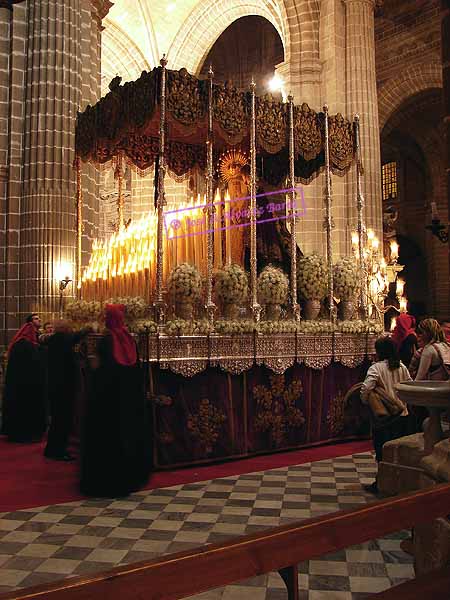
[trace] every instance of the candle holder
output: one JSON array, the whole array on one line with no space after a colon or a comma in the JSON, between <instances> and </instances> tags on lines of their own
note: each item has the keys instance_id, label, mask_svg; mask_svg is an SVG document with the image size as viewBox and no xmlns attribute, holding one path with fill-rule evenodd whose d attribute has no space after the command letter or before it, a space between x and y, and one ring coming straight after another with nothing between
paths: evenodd
<instances>
[{"instance_id":1,"label":"candle holder","mask_svg":"<svg viewBox=\"0 0 450 600\"><path fill-rule=\"evenodd\" d=\"M68 277L70 276L66 276L66 277L60 280L59 283L59 318L63 318L64 296L64 292L68 286L72 281L73 280Z\"/></svg>"},{"instance_id":2,"label":"candle holder","mask_svg":"<svg viewBox=\"0 0 450 600\"><path fill-rule=\"evenodd\" d=\"M438 218L432 218L430 225L424 227L428 230L443 243L448 243L449 239L449 228L442 224L440 219Z\"/></svg>"},{"instance_id":3,"label":"candle holder","mask_svg":"<svg viewBox=\"0 0 450 600\"><path fill-rule=\"evenodd\" d=\"M392 309L398 312L407 312L407 300L403 293L404 281L398 279L398 274L404 269L403 265L397 264L399 247L397 242L391 242L391 250L390 263L387 264L385 258L380 255L380 243L373 231L369 229L361 238L363 245L361 250L359 246L359 237L356 232L352 232L352 247L356 260L361 262L362 257L361 271L366 274L366 280L368 316L373 318L375 314L383 323L384 314ZM396 283L396 296L399 306L384 304L389 293L391 283Z\"/></svg>"}]
</instances>

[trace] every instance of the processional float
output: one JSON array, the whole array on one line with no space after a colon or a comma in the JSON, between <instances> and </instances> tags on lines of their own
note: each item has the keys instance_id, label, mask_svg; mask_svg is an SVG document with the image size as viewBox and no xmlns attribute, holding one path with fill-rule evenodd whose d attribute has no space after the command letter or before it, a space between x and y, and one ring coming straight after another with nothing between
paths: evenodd
<instances>
[{"instance_id":1,"label":"processional float","mask_svg":"<svg viewBox=\"0 0 450 600\"><path fill-rule=\"evenodd\" d=\"M297 265L298 249L296 231L298 183L306 184L319 173L324 172L326 255L328 267L327 319L331 325L317 337L307 327L293 326L282 343L273 334L266 363L281 371L295 361L308 363L317 368L336 360L350 364L361 362L372 349L375 330L369 323L358 331L348 327L353 344L343 339L346 330L337 328L333 273L332 238L333 234L331 174L343 175L355 167L357 186L357 232L352 238L354 254L359 263L360 282L358 307L359 323L382 316L382 303L388 286L386 269L373 258L369 266L367 250L368 234L364 222L358 116L351 123L340 114L329 115L328 107L318 114L306 104L295 105L291 94L285 104L269 96L257 97L253 81L248 92L241 92L230 86L214 83L211 67L206 80L199 80L184 70L170 71L164 57L158 68L143 73L137 81L120 85L120 77L110 83L110 92L95 105L78 114L76 135L77 203L77 281L79 298L103 301L111 297L142 296L153 312L157 342L150 346L156 360L181 361L188 355L171 356L170 341L165 340L168 304L166 289L170 273L181 262L194 263L204 278L203 314L212 334L218 313L213 294L214 271L231 262L233 227L242 228L242 223L226 224L224 217L233 200L219 192L220 165L224 167L227 157L241 168L248 162L248 228L249 311L256 335L261 317L261 307L258 297L258 183L282 187L289 240L289 296L287 317L298 324L301 318L297 294ZM83 273L81 252L83 203L81 179L82 162L113 167L118 184L117 230L109 240L95 241L90 261ZM167 172L176 177L184 177L192 170L203 173L206 184L204 198L189 208L200 224L195 232L183 230L184 224L178 220L178 236L167 229L167 216L187 209L168 210L165 182ZM129 224L124 223L124 164L144 173L154 166L154 208L144 217ZM198 352L199 364L211 364L213 350L210 335ZM254 335L248 336L250 347L244 353L255 358L263 342ZM225 351L222 362L231 359ZM193 355L191 339L188 354ZM236 354L236 345L228 353Z\"/></svg>"}]
</instances>

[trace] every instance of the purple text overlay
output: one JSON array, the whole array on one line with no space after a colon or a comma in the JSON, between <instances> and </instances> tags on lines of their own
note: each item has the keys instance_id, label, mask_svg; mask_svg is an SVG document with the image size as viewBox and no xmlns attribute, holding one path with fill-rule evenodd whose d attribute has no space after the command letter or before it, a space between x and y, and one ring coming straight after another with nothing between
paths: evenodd
<instances>
[{"instance_id":1,"label":"purple text overlay","mask_svg":"<svg viewBox=\"0 0 450 600\"><path fill-rule=\"evenodd\" d=\"M211 232L250 226L251 222L252 211L249 206L250 196L233 199L217 201L211 204L205 204L174 209L165 212L164 221L166 233L170 239L174 239L197 235L203 235ZM306 210L303 187L295 187L258 194L256 198L267 198L274 195L285 194L290 196L284 201L277 201L271 202L269 198L264 205L257 206L254 210L257 225L274 221L290 219L293 214L296 218L306 215ZM213 207L210 225L211 229L208 229L208 217L207 213L209 205Z\"/></svg>"}]
</instances>

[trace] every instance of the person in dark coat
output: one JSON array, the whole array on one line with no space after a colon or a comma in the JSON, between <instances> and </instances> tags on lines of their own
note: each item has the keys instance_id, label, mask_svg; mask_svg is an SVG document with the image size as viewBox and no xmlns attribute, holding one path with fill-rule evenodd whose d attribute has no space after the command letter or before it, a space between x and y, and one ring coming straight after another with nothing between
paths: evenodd
<instances>
[{"instance_id":1,"label":"person in dark coat","mask_svg":"<svg viewBox=\"0 0 450 600\"><path fill-rule=\"evenodd\" d=\"M146 405L142 371L137 353L136 344L124 325L124 305L107 305L105 311L106 332L98 344L99 367L92 373L90 392L86 412L82 438L81 455L81 479L80 486L82 493L92 496L109 497L121 497L139 489L147 482L152 467L152 437L150 415Z\"/></svg>"},{"instance_id":2,"label":"person in dark coat","mask_svg":"<svg viewBox=\"0 0 450 600\"><path fill-rule=\"evenodd\" d=\"M396 324L392 334L392 340L394 343L401 362L408 368L418 344L417 336L415 330L415 318L407 313L400 313L396 319Z\"/></svg>"},{"instance_id":3,"label":"person in dark coat","mask_svg":"<svg viewBox=\"0 0 450 600\"><path fill-rule=\"evenodd\" d=\"M78 360L73 347L78 343L89 333L90 329L85 329L74 333L66 321L61 320L54 323L54 333L48 336L45 341L48 350L47 354L48 368L48 396L50 408L51 422L48 434L47 444L44 453L46 457L55 460L70 461L74 458L68 453L67 448L72 427L75 404L80 385L80 368Z\"/></svg>"},{"instance_id":4,"label":"person in dark coat","mask_svg":"<svg viewBox=\"0 0 450 600\"><path fill-rule=\"evenodd\" d=\"M45 398L45 381L38 341L38 332L40 325L40 319L38 314L34 313L28 317L25 324L15 335L8 348L8 362L6 371L4 395L2 413L2 433L8 436L9 441L26 443L40 441L46 429Z\"/></svg>"}]
</instances>

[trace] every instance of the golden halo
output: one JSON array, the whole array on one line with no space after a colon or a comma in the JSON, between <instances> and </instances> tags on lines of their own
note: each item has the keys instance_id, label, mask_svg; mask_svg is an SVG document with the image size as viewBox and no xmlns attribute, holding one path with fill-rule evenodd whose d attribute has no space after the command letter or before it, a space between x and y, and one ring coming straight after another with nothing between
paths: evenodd
<instances>
[{"instance_id":1,"label":"golden halo","mask_svg":"<svg viewBox=\"0 0 450 600\"><path fill-rule=\"evenodd\" d=\"M231 179L237 176L241 173L243 167L248 164L248 158L246 154L240 150L233 149L224 153L219 160L219 171L221 180L226 183Z\"/></svg>"}]
</instances>

